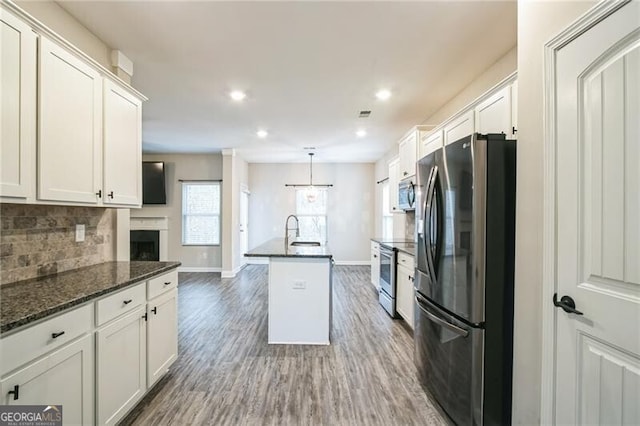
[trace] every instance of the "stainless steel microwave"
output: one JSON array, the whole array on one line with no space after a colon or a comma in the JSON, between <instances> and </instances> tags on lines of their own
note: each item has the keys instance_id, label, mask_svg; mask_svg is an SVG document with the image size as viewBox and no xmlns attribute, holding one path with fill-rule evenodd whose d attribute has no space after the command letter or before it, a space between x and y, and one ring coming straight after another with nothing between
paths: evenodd
<instances>
[{"instance_id":1,"label":"stainless steel microwave","mask_svg":"<svg viewBox=\"0 0 640 426\"><path fill-rule=\"evenodd\" d=\"M400 182L399 185L398 196L399 208L405 211L415 210L415 185L411 180L407 179Z\"/></svg>"}]
</instances>

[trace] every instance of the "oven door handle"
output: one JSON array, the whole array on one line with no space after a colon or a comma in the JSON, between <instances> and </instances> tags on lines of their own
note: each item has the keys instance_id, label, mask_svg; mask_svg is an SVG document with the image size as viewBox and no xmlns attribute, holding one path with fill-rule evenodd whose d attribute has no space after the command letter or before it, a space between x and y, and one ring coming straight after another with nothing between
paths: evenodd
<instances>
[{"instance_id":1,"label":"oven door handle","mask_svg":"<svg viewBox=\"0 0 640 426\"><path fill-rule=\"evenodd\" d=\"M415 296L415 300L417 305L424 314L432 321L452 332L463 337L467 337L469 333L465 330L450 323L438 317L425 309L422 302L418 296Z\"/></svg>"}]
</instances>

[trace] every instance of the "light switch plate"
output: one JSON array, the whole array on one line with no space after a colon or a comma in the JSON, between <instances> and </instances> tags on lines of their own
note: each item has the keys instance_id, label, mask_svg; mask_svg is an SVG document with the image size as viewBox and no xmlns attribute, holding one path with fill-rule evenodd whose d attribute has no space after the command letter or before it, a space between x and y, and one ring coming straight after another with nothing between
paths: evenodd
<instances>
[{"instance_id":1,"label":"light switch plate","mask_svg":"<svg viewBox=\"0 0 640 426\"><path fill-rule=\"evenodd\" d=\"M81 242L85 241L85 225L83 224L78 224L76 225L75 236L75 241L77 242Z\"/></svg>"}]
</instances>

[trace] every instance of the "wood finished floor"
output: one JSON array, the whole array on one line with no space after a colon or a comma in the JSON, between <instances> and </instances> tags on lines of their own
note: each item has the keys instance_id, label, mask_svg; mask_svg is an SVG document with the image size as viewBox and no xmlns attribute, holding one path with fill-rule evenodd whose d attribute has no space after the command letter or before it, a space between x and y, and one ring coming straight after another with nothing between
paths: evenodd
<instances>
[{"instance_id":1,"label":"wood finished floor","mask_svg":"<svg viewBox=\"0 0 640 426\"><path fill-rule=\"evenodd\" d=\"M122 423L128 425L202 424L229 425L440 425L446 423L425 394L415 376L412 337L400 320L391 320L377 302L377 296L369 281L369 267L337 266L334 270L334 282L332 346L267 345L267 266L249 264L235 279L221 279L217 273L180 273L179 281L179 357L167 375Z\"/></svg>"}]
</instances>

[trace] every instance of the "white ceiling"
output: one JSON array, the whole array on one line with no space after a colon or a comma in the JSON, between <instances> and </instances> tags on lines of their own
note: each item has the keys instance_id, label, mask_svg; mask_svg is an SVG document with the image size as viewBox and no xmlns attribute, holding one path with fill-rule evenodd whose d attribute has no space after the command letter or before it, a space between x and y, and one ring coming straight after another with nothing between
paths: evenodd
<instances>
[{"instance_id":1,"label":"white ceiling","mask_svg":"<svg viewBox=\"0 0 640 426\"><path fill-rule=\"evenodd\" d=\"M423 124L428 117L516 44L516 3L512 1L390 2L207 2L59 1L64 8L111 47L123 51L134 63L133 85L150 98L143 108L143 148L145 152L180 153L218 152L223 148L235 148L248 162L305 162L308 158L302 147L316 146L316 160L326 162L366 162L378 160L412 125ZM245 90L249 96L241 104L230 101L228 93L233 89ZM392 89L393 97L385 103L376 99L374 93L382 87ZM254 133L260 127L269 131L268 139L258 139ZM359 140L354 134L358 128L366 128L367 136ZM370 118L358 118L359 110L372 110Z\"/></svg>"}]
</instances>

